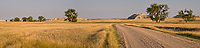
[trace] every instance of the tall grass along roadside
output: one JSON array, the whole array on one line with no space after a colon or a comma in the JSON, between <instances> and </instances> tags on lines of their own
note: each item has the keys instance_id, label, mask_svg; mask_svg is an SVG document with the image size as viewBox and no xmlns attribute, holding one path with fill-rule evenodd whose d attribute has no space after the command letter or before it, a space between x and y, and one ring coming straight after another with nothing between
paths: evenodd
<instances>
[{"instance_id":1,"label":"tall grass along roadside","mask_svg":"<svg viewBox=\"0 0 200 48\"><path fill-rule=\"evenodd\" d=\"M0 35L0 48L120 48L119 43L118 43L114 28L113 29L112 24L108 23L100 23L96 24L92 23L58 23L60 22L54 23L46 23L48 22L39 23L35 22L33 23L25 22L27 23L17 22L12 22L8 23L4 22L1 22L0 29L1 30Z\"/></svg>"}]
</instances>

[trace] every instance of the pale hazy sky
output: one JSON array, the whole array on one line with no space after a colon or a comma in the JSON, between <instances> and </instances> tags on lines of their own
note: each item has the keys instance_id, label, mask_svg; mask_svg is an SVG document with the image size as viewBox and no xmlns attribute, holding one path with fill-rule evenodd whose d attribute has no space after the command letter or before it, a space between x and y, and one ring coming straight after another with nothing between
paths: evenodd
<instances>
[{"instance_id":1,"label":"pale hazy sky","mask_svg":"<svg viewBox=\"0 0 200 48\"><path fill-rule=\"evenodd\" d=\"M166 4L168 5L170 9L169 8L170 15L169 13L169 18L173 17L173 16L178 14L178 10L179 11L182 9L192 9L195 15L200 15L200 0L0 0L0 20L7 19L15 18L16 17L20 17L20 18L24 17L33 16L35 20L40 14L49 19L52 18L66 17L64 15L64 11L68 9L68 8L72 8L76 9L79 14L78 18L79 17L86 18L126 18L132 14L137 13L143 13L147 14L146 12L146 8L150 6L151 4L155 3L162 4Z\"/></svg>"}]
</instances>

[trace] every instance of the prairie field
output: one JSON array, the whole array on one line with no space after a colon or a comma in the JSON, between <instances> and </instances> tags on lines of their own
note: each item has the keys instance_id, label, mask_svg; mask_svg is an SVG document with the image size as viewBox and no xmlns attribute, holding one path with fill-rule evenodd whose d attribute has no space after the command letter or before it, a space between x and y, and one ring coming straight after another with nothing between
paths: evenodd
<instances>
[{"instance_id":1,"label":"prairie field","mask_svg":"<svg viewBox=\"0 0 200 48\"><path fill-rule=\"evenodd\" d=\"M113 28L111 23L107 24L109 23L78 23L60 22L0 22L0 48L104 48L106 47L111 48L109 47L117 48L119 47L118 40L115 33L115 29Z\"/></svg>"},{"instance_id":2,"label":"prairie field","mask_svg":"<svg viewBox=\"0 0 200 48\"><path fill-rule=\"evenodd\" d=\"M62 21L58 21L54 22L55 21L43 22L9 22L1 21L0 24L0 48L118 48L122 47L120 40L121 40L118 36L116 32L116 30L113 24L119 24L124 23L127 25L135 26L145 28L149 28L151 29L178 35L185 36L197 39L199 40L200 34L200 32L198 31L176 31L172 29L158 28L159 27L169 27L190 28L200 29L200 18L195 19L198 21L190 21L187 23L186 23L183 21L180 22L181 18L168 18L164 20L166 21L161 21L161 23L155 23L155 21L152 21L149 19L124 20L116 19L109 19L93 20L79 21L75 23L66 22Z\"/></svg>"}]
</instances>

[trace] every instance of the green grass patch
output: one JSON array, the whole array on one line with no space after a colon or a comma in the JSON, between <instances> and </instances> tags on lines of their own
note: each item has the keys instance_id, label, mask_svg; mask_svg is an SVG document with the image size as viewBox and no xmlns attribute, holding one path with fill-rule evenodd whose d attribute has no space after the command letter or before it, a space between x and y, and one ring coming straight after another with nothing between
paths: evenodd
<instances>
[{"instance_id":1,"label":"green grass patch","mask_svg":"<svg viewBox=\"0 0 200 48\"><path fill-rule=\"evenodd\" d=\"M140 26L130 25L124 24L127 26L139 27Z\"/></svg>"},{"instance_id":2,"label":"green grass patch","mask_svg":"<svg viewBox=\"0 0 200 48\"><path fill-rule=\"evenodd\" d=\"M116 37L116 38L118 42L118 44L122 45L125 44L122 40L122 39L117 32L116 24L113 24L112 26L114 30L113 32ZM121 47L123 46L118 46Z\"/></svg>"},{"instance_id":3,"label":"green grass patch","mask_svg":"<svg viewBox=\"0 0 200 48\"><path fill-rule=\"evenodd\" d=\"M177 35L179 35L192 38L200 40L200 35L198 35L190 33L177 33Z\"/></svg>"},{"instance_id":4,"label":"green grass patch","mask_svg":"<svg viewBox=\"0 0 200 48\"><path fill-rule=\"evenodd\" d=\"M140 28L152 29L152 28L146 27L142 27ZM153 30L154 30L155 29L153 29Z\"/></svg>"}]
</instances>

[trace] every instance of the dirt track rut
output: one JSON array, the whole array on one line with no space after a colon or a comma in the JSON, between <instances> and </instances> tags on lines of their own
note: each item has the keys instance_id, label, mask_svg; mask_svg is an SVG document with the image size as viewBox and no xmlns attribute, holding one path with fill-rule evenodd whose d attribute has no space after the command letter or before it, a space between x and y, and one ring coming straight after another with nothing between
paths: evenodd
<instances>
[{"instance_id":1,"label":"dirt track rut","mask_svg":"<svg viewBox=\"0 0 200 48\"><path fill-rule=\"evenodd\" d=\"M192 41L178 37L168 34L167 34L160 32L152 30L141 28L131 26L127 26L123 24L120 24L116 25L116 26L118 30L118 34L119 32L124 40L126 48L200 48L200 43L198 42Z\"/></svg>"}]
</instances>

